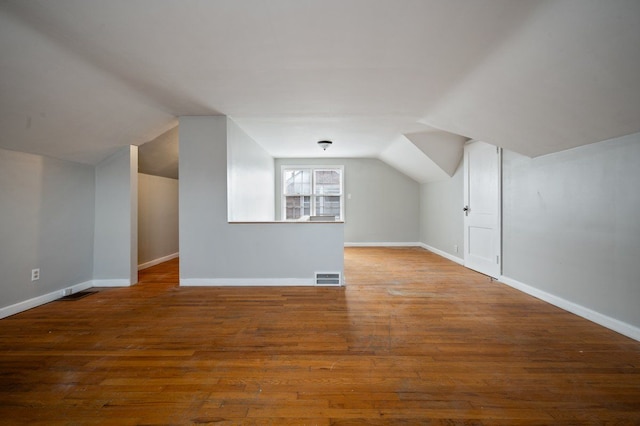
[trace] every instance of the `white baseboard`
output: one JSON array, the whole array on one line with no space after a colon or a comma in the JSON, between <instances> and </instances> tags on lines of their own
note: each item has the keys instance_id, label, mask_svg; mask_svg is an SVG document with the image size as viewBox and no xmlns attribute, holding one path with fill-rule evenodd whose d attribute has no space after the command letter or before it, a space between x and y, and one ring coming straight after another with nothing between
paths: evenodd
<instances>
[{"instance_id":1,"label":"white baseboard","mask_svg":"<svg viewBox=\"0 0 640 426\"><path fill-rule=\"evenodd\" d=\"M72 286L26 300L6 307L0 308L0 319L34 308L53 301L63 297L66 290L71 290L71 293L76 293L92 287L94 282L90 281L87 281Z\"/></svg>"},{"instance_id":2,"label":"white baseboard","mask_svg":"<svg viewBox=\"0 0 640 426\"><path fill-rule=\"evenodd\" d=\"M420 242L419 246L429 251L439 255L448 259L461 265L464 265L464 259L454 256L448 253L430 246L426 244Z\"/></svg>"},{"instance_id":3,"label":"white baseboard","mask_svg":"<svg viewBox=\"0 0 640 426\"><path fill-rule=\"evenodd\" d=\"M343 247L413 247L420 246L421 243L415 242L345 242Z\"/></svg>"},{"instance_id":4,"label":"white baseboard","mask_svg":"<svg viewBox=\"0 0 640 426\"><path fill-rule=\"evenodd\" d=\"M99 280L93 280L93 287L129 287L132 285L129 279L103 279Z\"/></svg>"},{"instance_id":5,"label":"white baseboard","mask_svg":"<svg viewBox=\"0 0 640 426\"><path fill-rule=\"evenodd\" d=\"M179 253L177 252L172 254L155 259L138 265L138 269L139 271L159 264L173 259L179 257Z\"/></svg>"},{"instance_id":6,"label":"white baseboard","mask_svg":"<svg viewBox=\"0 0 640 426\"><path fill-rule=\"evenodd\" d=\"M537 298L607 328L638 341L640 341L640 328L613 318L549 293L505 276L500 276L499 281L514 288Z\"/></svg>"},{"instance_id":7,"label":"white baseboard","mask_svg":"<svg viewBox=\"0 0 640 426\"><path fill-rule=\"evenodd\" d=\"M271 278L267 279L255 278L231 278L227 279L221 278L212 278L210 279L180 279L180 286L314 286L315 284L313 279L297 278Z\"/></svg>"}]
</instances>

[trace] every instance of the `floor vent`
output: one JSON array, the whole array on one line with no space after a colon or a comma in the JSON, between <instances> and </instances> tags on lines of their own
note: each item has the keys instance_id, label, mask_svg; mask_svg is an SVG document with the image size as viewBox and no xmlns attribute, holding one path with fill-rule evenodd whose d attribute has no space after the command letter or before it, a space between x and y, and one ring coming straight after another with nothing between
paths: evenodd
<instances>
[{"instance_id":1,"label":"floor vent","mask_svg":"<svg viewBox=\"0 0 640 426\"><path fill-rule=\"evenodd\" d=\"M84 290L86 291L82 291L75 293L69 294L59 299L59 300L64 301L74 301L90 295L99 292L95 290Z\"/></svg>"},{"instance_id":2,"label":"floor vent","mask_svg":"<svg viewBox=\"0 0 640 426\"><path fill-rule=\"evenodd\" d=\"M338 272L325 272L319 273L319 272L315 274L315 284L322 286L341 286L341 274Z\"/></svg>"}]
</instances>

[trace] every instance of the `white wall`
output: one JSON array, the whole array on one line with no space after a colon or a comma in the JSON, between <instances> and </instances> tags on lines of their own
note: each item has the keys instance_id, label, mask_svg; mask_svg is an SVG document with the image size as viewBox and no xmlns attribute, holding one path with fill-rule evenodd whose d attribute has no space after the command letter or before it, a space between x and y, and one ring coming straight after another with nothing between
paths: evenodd
<instances>
[{"instance_id":1,"label":"white wall","mask_svg":"<svg viewBox=\"0 0 640 426\"><path fill-rule=\"evenodd\" d=\"M155 264L170 257L176 257L179 251L178 242L178 180L169 178L138 173L138 265L143 267Z\"/></svg>"},{"instance_id":2,"label":"white wall","mask_svg":"<svg viewBox=\"0 0 640 426\"><path fill-rule=\"evenodd\" d=\"M271 221L275 220L274 189L272 183L274 179L274 160L264 149L230 119L227 122L228 182L228 221Z\"/></svg>"},{"instance_id":3,"label":"white wall","mask_svg":"<svg viewBox=\"0 0 640 426\"><path fill-rule=\"evenodd\" d=\"M180 226L181 285L278 284L310 284L315 272L330 271L343 272L343 248L344 228L343 224L230 224L227 219L227 118L222 116L210 117L181 117L179 126L180 140L179 220Z\"/></svg>"},{"instance_id":4,"label":"white wall","mask_svg":"<svg viewBox=\"0 0 640 426\"><path fill-rule=\"evenodd\" d=\"M276 171L275 187L276 193L276 218L281 220L281 165L344 165L345 215L345 240L347 244L403 243L416 244L419 239L419 201L420 187L417 182L378 159L330 158L306 158L298 159L275 159ZM350 200L347 194L351 194Z\"/></svg>"},{"instance_id":5,"label":"white wall","mask_svg":"<svg viewBox=\"0 0 640 426\"><path fill-rule=\"evenodd\" d=\"M503 155L503 275L509 278L633 326L640 326L640 135L636 134L533 159L507 151Z\"/></svg>"},{"instance_id":6,"label":"white wall","mask_svg":"<svg viewBox=\"0 0 640 426\"><path fill-rule=\"evenodd\" d=\"M0 308L5 307L91 280L93 268L94 197L94 174L93 167L29 154L0 149ZM40 267L41 279L31 283L31 271Z\"/></svg>"},{"instance_id":7,"label":"white wall","mask_svg":"<svg viewBox=\"0 0 640 426\"><path fill-rule=\"evenodd\" d=\"M420 190L420 241L430 249L460 263L464 255L464 215L462 210L463 206L463 165L461 161L453 177L441 181L422 184ZM455 246L459 248L455 252Z\"/></svg>"},{"instance_id":8,"label":"white wall","mask_svg":"<svg viewBox=\"0 0 640 426\"><path fill-rule=\"evenodd\" d=\"M640 250L640 133L533 159L508 151L503 153L503 275L501 281L639 340L640 336ZM458 242L462 254L463 219L461 215L463 183L460 168L451 180L422 185L422 242L441 251L446 255L453 255L451 245Z\"/></svg>"},{"instance_id":9,"label":"white wall","mask_svg":"<svg viewBox=\"0 0 640 426\"><path fill-rule=\"evenodd\" d=\"M103 161L95 167L95 230L94 253L94 277L96 286L128 286L137 282L137 225L138 221L137 206L137 146L128 146L119 149L116 153Z\"/></svg>"}]
</instances>

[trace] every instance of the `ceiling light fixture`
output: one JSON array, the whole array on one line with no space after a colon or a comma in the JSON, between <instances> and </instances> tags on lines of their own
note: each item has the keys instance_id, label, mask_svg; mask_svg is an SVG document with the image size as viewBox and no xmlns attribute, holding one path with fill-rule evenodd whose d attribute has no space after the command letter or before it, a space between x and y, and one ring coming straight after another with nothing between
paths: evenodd
<instances>
[{"instance_id":1,"label":"ceiling light fixture","mask_svg":"<svg viewBox=\"0 0 640 426\"><path fill-rule=\"evenodd\" d=\"M325 151L326 151L326 149L332 145L332 141L326 140L322 140L317 142L320 147Z\"/></svg>"}]
</instances>

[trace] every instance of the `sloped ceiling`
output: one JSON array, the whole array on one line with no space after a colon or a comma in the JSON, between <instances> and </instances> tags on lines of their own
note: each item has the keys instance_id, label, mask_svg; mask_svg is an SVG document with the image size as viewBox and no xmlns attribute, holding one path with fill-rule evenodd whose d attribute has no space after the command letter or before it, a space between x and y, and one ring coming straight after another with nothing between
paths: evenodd
<instances>
[{"instance_id":1,"label":"sloped ceiling","mask_svg":"<svg viewBox=\"0 0 640 426\"><path fill-rule=\"evenodd\" d=\"M141 173L170 178L175 179L179 179L179 152L178 125L152 140L139 146L138 155L138 171Z\"/></svg>"},{"instance_id":2,"label":"sloped ceiling","mask_svg":"<svg viewBox=\"0 0 640 426\"><path fill-rule=\"evenodd\" d=\"M640 3L636 0L563 0L553 1L473 0L191 0L169 1L141 0L13 0L0 2L0 147L95 164L122 146L150 141L176 125L178 116L226 114L275 157L380 157L409 174L405 153L411 153L427 167L437 167L444 176L452 169L435 150L438 143L424 136L435 131L454 135L450 140L480 139L533 157L640 131ZM324 154L316 145L317 139L333 139L334 145Z\"/></svg>"},{"instance_id":3,"label":"sloped ceiling","mask_svg":"<svg viewBox=\"0 0 640 426\"><path fill-rule=\"evenodd\" d=\"M434 161L423 153L419 148L403 135L398 138L380 153L380 159L392 166L404 172L404 173L418 182L430 182L442 180L448 177L446 172Z\"/></svg>"},{"instance_id":4,"label":"sloped ceiling","mask_svg":"<svg viewBox=\"0 0 640 426\"><path fill-rule=\"evenodd\" d=\"M443 171L449 176L453 176L459 165L463 157L464 144L469 140L462 136L440 131L433 131L431 132L425 132L405 134L405 137L409 140L435 163Z\"/></svg>"}]
</instances>

